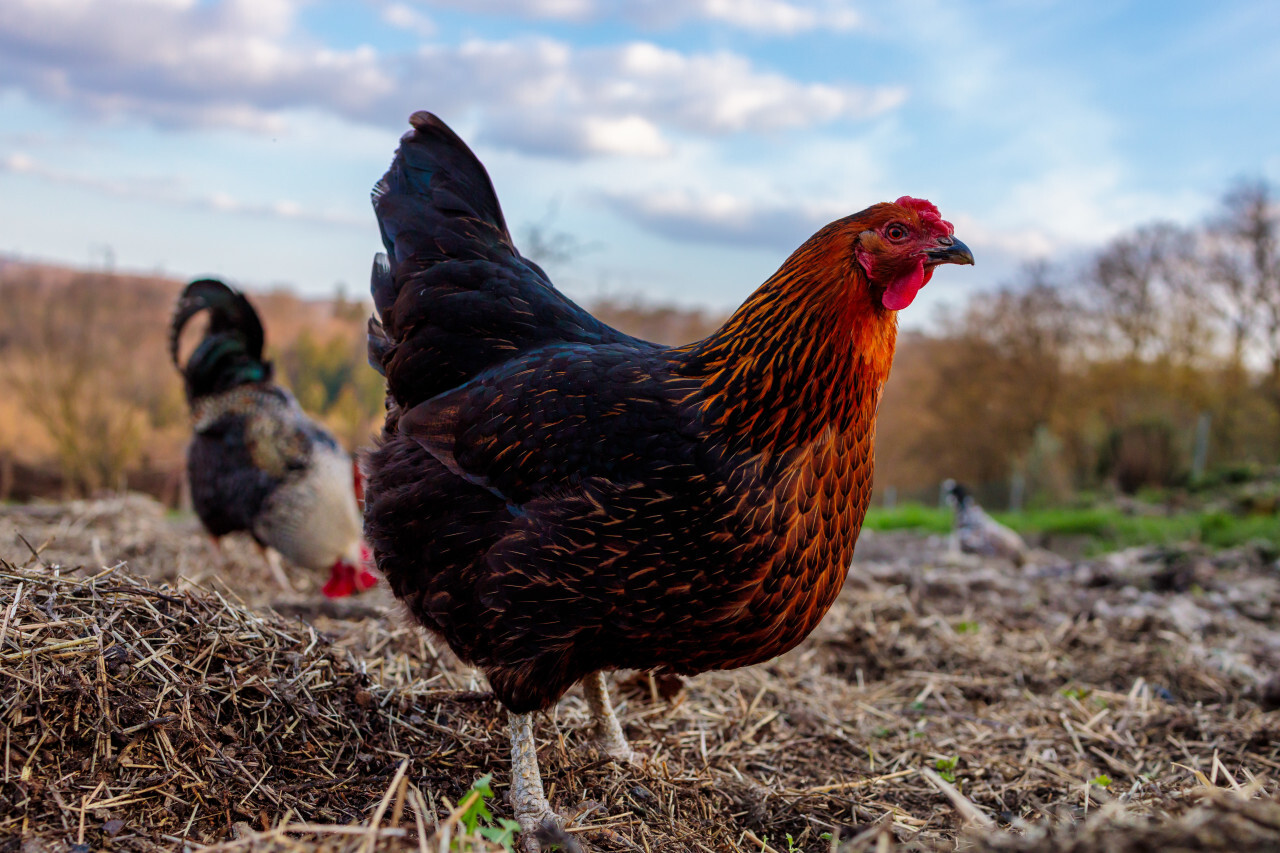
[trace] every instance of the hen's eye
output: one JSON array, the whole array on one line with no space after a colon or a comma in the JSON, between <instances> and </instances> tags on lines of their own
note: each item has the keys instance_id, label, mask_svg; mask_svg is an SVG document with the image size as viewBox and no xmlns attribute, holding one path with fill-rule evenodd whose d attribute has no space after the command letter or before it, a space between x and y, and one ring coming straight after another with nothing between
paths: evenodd
<instances>
[{"instance_id":1,"label":"hen's eye","mask_svg":"<svg viewBox=\"0 0 1280 853\"><path fill-rule=\"evenodd\" d=\"M899 241L905 239L908 233L906 227L897 223L892 223L886 229L885 234L891 241Z\"/></svg>"}]
</instances>

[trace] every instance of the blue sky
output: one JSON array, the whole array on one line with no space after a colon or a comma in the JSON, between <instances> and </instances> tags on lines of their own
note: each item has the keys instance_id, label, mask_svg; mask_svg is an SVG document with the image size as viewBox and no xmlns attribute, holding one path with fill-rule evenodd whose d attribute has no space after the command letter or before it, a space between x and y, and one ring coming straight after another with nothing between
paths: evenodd
<instances>
[{"instance_id":1,"label":"blue sky","mask_svg":"<svg viewBox=\"0 0 1280 853\"><path fill-rule=\"evenodd\" d=\"M880 2L773 0L7 0L0 4L0 253L79 264L102 263L109 250L118 267L189 277L214 273L251 289L285 285L305 293L363 292L378 236L367 199L413 109L435 110L473 145L493 177L518 242L526 243L531 226L570 237L571 258L546 264L560 287L576 298L632 293L721 309L736 305L812 232L830 219L906 194L934 200L976 254L979 265L939 275L911 310L920 319L935 304L1008 281L1023 262L1043 258L1067 262L1128 228L1160 217L1189 224L1209 215L1233 178L1258 175L1280 183L1280 8L1270 2Z\"/></svg>"}]
</instances>

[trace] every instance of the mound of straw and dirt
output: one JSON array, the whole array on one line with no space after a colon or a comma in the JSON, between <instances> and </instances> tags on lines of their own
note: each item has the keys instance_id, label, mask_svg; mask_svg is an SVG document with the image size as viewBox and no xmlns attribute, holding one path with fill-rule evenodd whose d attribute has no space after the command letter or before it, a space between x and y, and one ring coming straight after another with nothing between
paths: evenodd
<instances>
[{"instance_id":1,"label":"mound of straw and dirt","mask_svg":"<svg viewBox=\"0 0 1280 853\"><path fill-rule=\"evenodd\" d=\"M865 536L844 593L816 633L798 649L765 665L683 681L621 673L614 678L620 717L644 764L621 767L592 752L583 734L586 704L573 692L538 723L539 754L551 803L568 819L562 846L604 851L880 851L903 850L1092 851L1280 849L1280 718L1270 709L1278 704L1280 573L1262 551L1136 550L1072 564L1044 554L1023 569L951 553L944 540L886 534ZM0 510L0 851L185 850L210 845L229 850L500 850L508 751L504 715L477 675L405 623L381 589L351 602L317 602L314 580L293 574L298 590L277 588L251 545L231 542L216 550L189 519L174 519L146 499L132 497ZM494 797L474 785L490 773Z\"/></svg>"}]
</instances>

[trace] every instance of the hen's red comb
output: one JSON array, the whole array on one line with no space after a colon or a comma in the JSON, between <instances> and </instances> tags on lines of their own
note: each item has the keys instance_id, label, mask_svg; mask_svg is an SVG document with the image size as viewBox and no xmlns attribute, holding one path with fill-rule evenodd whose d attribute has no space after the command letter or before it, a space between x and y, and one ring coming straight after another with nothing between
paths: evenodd
<instances>
[{"instance_id":1,"label":"hen's red comb","mask_svg":"<svg viewBox=\"0 0 1280 853\"><path fill-rule=\"evenodd\" d=\"M951 236L954 232L954 227L950 222L943 220L937 207L929 201L908 196L903 196L896 200L897 205L913 210L918 216L922 223L941 235Z\"/></svg>"}]
</instances>

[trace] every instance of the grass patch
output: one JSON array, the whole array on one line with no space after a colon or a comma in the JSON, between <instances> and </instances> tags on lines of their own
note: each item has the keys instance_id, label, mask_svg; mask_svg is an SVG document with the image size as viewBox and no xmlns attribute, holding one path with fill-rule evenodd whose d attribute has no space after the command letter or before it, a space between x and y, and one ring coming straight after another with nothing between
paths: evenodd
<instances>
[{"instance_id":1,"label":"grass patch","mask_svg":"<svg viewBox=\"0 0 1280 853\"><path fill-rule=\"evenodd\" d=\"M914 503L905 503L891 508L872 507L868 509L863 528L876 531L915 530L931 533L949 533L952 528L953 512L948 508L928 507Z\"/></svg>"},{"instance_id":2,"label":"grass patch","mask_svg":"<svg viewBox=\"0 0 1280 853\"><path fill-rule=\"evenodd\" d=\"M991 513L995 519L1026 536L1082 536L1094 540L1088 550L1096 553L1140 545L1172 545L1180 542L1197 541L1216 548L1232 547L1252 542L1267 542L1280 551L1280 516L1240 516L1219 512L1184 513L1170 516L1131 516L1109 508L1061 508ZM914 530L926 533L949 533L952 526L952 511L947 508L926 507L918 504L904 504L890 509L878 508L869 509L864 527L875 531Z\"/></svg>"}]
</instances>

